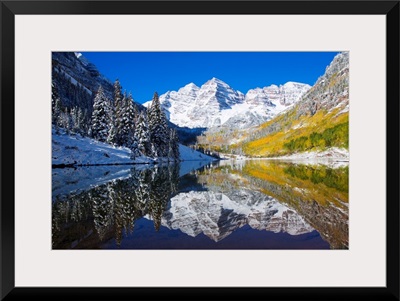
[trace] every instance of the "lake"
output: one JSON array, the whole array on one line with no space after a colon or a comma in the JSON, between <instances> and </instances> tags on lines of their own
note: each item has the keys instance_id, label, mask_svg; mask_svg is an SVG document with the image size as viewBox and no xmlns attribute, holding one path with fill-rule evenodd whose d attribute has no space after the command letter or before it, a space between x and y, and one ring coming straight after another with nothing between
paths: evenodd
<instances>
[{"instance_id":1,"label":"lake","mask_svg":"<svg viewBox=\"0 0 400 301\"><path fill-rule=\"evenodd\" d=\"M58 249L254 249L348 249L349 242L348 185L349 168L347 163L339 164L309 164L269 160L225 160L211 163L198 161L167 165L144 165L98 166L56 169L52 169L52 249Z\"/></svg>"}]
</instances>

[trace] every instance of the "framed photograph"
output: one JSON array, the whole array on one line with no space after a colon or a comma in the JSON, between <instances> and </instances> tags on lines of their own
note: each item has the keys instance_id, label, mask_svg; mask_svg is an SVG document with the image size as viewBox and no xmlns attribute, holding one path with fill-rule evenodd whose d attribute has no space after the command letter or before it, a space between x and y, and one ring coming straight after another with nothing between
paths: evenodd
<instances>
[{"instance_id":1,"label":"framed photograph","mask_svg":"<svg viewBox=\"0 0 400 301\"><path fill-rule=\"evenodd\" d=\"M399 300L399 1L1 1L1 298L7 300L63 297L80 300L172 299L211 298L234 300L325 300Z\"/></svg>"}]
</instances>

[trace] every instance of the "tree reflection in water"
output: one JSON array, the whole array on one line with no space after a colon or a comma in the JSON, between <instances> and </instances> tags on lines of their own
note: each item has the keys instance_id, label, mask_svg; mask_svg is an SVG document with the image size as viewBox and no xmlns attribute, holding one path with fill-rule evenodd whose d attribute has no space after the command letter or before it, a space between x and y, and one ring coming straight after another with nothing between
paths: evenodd
<instances>
[{"instance_id":1,"label":"tree reflection in water","mask_svg":"<svg viewBox=\"0 0 400 301\"><path fill-rule=\"evenodd\" d=\"M111 180L107 183L79 193L55 197L52 208L52 241L54 249L87 248L101 248L113 241L118 248L126 238L128 240L135 236L135 223L144 218L152 221L155 231L162 229L179 230L182 236L198 237L200 233L215 242L225 244L226 238L241 228L249 227L255 231L269 231L275 233L287 233L294 238L300 235L312 234L316 230L332 249L348 249L348 166L333 168L322 165L308 165L262 160L236 162L232 161L209 165L193 171L185 176L179 178L180 164L151 167L143 170L132 168L128 178ZM124 247L132 248L132 242ZM153 236L147 239L162 239ZM254 243L262 248L262 243ZM232 245L242 247L238 243ZM180 248L178 243L175 248Z\"/></svg>"},{"instance_id":2,"label":"tree reflection in water","mask_svg":"<svg viewBox=\"0 0 400 301\"><path fill-rule=\"evenodd\" d=\"M179 173L179 164L173 164L141 170L131 169L131 176L126 179L117 179L78 194L57 198L52 207L52 228L53 248L87 247L95 242L99 243L114 237L117 245L121 244L123 234L132 234L134 227L135 220L146 215L153 220L155 229L159 230L161 223L161 218L171 196L177 192ZM95 237L87 239L93 232L93 227L95 231Z\"/></svg>"}]
</instances>

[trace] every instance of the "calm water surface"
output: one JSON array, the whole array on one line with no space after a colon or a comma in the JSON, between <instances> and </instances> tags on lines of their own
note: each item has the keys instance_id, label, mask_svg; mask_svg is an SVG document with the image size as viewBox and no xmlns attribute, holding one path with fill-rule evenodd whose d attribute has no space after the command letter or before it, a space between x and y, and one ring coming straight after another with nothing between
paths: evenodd
<instances>
[{"instance_id":1,"label":"calm water surface","mask_svg":"<svg viewBox=\"0 0 400 301\"><path fill-rule=\"evenodd\" d=\"M175 165L155 166L146 165L81 167L76 169L53 169L52 180L53 187L52 214L52 239L53 249L348 249L348 166L333 168L323 165L309 165L267 160L249 160L245 161L221 161L216 163L184 162Z\"/></svg>"}]
</instances>

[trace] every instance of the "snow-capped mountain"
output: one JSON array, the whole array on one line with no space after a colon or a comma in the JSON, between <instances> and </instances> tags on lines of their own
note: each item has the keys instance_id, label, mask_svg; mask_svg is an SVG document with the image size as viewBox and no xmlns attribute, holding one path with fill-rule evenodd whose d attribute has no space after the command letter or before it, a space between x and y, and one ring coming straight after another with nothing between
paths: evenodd
<instances>
[{"instance_id":1,"label":"snow-capped mountain","mask_svg":"<svg viewBox=\"0 0 400 301\"><path fill-rule=\"evenodd\" d=\"M224 193L212 191L192 191L185 193L180 193L172 198L170 208L163 215L161 224L171 229L178 229L190 236L194 237L202 233L214 241L220 241L242 226L247 225L254 229L271 231L276 233L281 232L285 232L291 235L298 235L310 232L314 230L298 213L284 205L275 199L260 192L248 189L235 189L228 193Z\"/></svg>"},{"instance_id":2,"label":"snow-capped mountain","mask_svg":"<svg viewBox=\"0 0 400 301\"><path fill-rule=\"evenodd\" d=\"M178 126L192 128L209 128L219 126L227 126L237 128L247 128L264 122L272 118L298 101L301 97L310 87L306 84L291 82L279 86L273 85L267 87L251 89L245 94L232 88L226 83L221 80L216 78L212 78L200 87L196 86L194 83L190 83L176 91L169 91L160 96L160 101L169 120ZM152 102L146 102L143 106L147 106Z\"/></svg>"}]
</instances>

